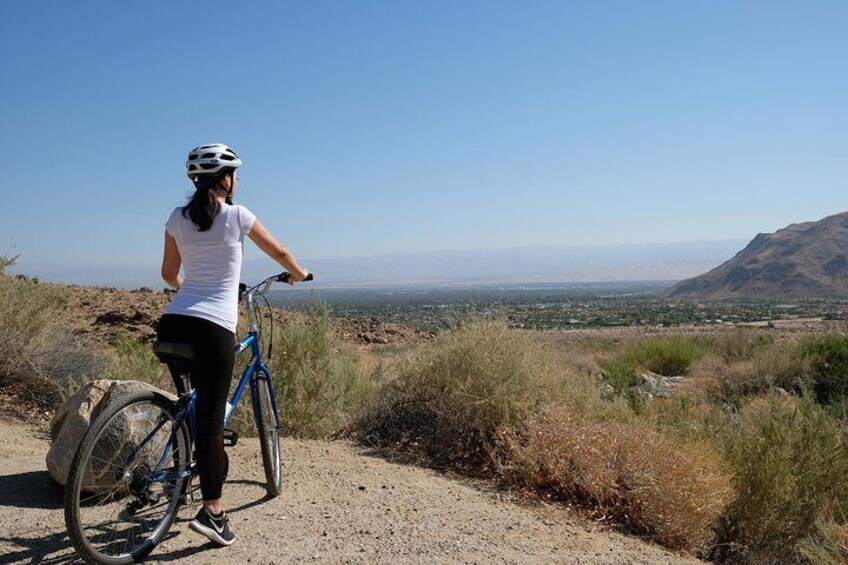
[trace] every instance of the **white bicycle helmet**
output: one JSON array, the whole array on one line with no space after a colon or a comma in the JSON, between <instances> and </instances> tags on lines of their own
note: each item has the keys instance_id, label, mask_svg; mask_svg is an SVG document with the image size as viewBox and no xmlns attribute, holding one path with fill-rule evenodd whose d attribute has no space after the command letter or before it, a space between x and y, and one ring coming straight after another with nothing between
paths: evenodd
<instances>
[{"instance_id":1,"label":"white bicycle helmet","mask_svg":"<svg viewBox=\"0 0 848 565\"><path fill-rule=\"evenodd\" d=\"M212 143L199 146L191 150L186 161L186 173L189 178L193 180L200 176L215 175L225 168L237 168L241 166L242 162L238 155L230 148L224 144L216 143Z\"/></svg>"}]
</instances>

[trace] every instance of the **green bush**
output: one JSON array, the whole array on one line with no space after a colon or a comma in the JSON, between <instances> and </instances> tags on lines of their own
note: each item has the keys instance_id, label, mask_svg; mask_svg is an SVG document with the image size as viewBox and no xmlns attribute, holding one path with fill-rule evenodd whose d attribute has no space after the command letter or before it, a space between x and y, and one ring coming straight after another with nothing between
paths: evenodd
<instances>
[{"instance_id":1,"label":"green bush","mask_svg":"<svg viewBox=\"0 0 848 565\"><path fill-rule=\"evenodd\" d=\"M693 339L677 336L669 338L650 338L638 342L624 353L624 361L629 364L665 376L673 376L686 374L690 366L704 354L704 347Z\"/></svg>"},{"instance_id":2,"label":"green bush","mask_svg":"<svg viewBox=\"0 0 848 565\"><path fill-rule=\"evenodd\" d=\"M797 562L802 546L822 548L816 541L821 520L828 516L847 516L848 510L848 437L844 426L815 403L790 397L777 397L770 400L758 399L727 421L723 435L726 456L735 468L736 497L718 524L716 542L712 557L722 562L743 563Z\"/></svg>"},{"instance_id":3,"label":"green bush","mask_svg":"<svg viewBox=\"0 0 848 565\"><path fill-rule=\"evenodd\" d=\"M630 388L636 384L637 375L634 366L620 358L615 358L598 361L603 373L604 379L610 384L618 395L622 396L629 397L630 393Z\"/></svg>"},{"instance_id":4,"label":"green bush","mask_svg":"<svg viewBox=\"0 0 848 565\"><path fill-rule=\"evenodd\" d=\"M325 437L347 426L362 409L370 396L375 383L364 375L353 352L340 344L330 328L329 316L326 309L313 309L309 316L302 318L292 318L284 326L277 328L273 353L272 370L280 405L281 424L284 433L300 437Z\"/></svg>"},{"instance_id":5,"label":"green bush","mask_svg":"<svg viewBox=\"0 0 848 565\"><path fill-rule=\"evenodd\" d=\"M827 405L834 404L841 404L848 399L848 335L832 333L820 337L810 338L802 344L803 354L809 359L813 390L818 403Z\"/></svg>"}]
</instances>

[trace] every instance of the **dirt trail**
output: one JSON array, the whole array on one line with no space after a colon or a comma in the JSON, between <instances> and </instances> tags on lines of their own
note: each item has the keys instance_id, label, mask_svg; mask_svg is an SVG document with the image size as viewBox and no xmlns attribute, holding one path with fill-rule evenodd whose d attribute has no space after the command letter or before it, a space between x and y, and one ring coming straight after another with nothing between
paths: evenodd
<instances>
[{"instance_id":1,"label":"dirt trail","mask_svg":"<svg viewBox=\"0 0 848 565\"><path fill-rule=\"evenodd\" d=\"M602 529L595 531L561 509L534 510L500 499L498 495L425 469L392 463L368 454L367 450L350 443L284 440L284 493L276 499L264 500L258 444L254 438L245 438L229 452L232 466L225 493L237 542L229 548L217 549L186 527L195 508L183 508L167 540L156 547L149 562L181 561L199 563L442 563L693 564L698 560L676 556L654 546ZM0 563L40 563L59 564L76 562L64 529L61 488L54 484L45 470L44 459L49 444L40 432L19 424L0 421Z\"/></svg>"}]
</instances>

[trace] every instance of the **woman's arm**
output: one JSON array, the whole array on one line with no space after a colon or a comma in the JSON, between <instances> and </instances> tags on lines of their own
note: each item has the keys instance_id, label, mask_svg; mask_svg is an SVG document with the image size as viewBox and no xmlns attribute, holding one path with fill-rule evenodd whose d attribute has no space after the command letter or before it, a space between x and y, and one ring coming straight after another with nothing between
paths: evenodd
<instances>
[{"instance_id":1,"label":"woman's arm","mask_svg":"<svg viewBox=\"0 0 848 565\"><path fill-rule=\"evenodd\" d=\"M248 235L253 242L264 252L292 274L292 281L301 281L309 274L306 270L300 267L293 255L263 226L259 220L256 219Z\"/></svg>"},{"instance_id":2,"label":"woman's arm","mask_svg":"<svg viewBox=\"0 0 848 565\"><path fill-rule=\"evenodd\" d=\"M181 257L176 242L172 236L165 231L165 244L161 271L161 275L165 282L170 286L179 289L183 283L183 278L179 274L181 263Z\"/></svg>"}]
</instances>

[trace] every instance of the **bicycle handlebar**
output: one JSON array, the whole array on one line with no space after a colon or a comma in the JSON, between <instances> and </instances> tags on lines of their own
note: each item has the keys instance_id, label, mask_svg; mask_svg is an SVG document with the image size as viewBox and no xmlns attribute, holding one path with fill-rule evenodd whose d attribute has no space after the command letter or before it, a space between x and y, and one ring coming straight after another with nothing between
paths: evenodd
<instances>
[{"instance_id":1,"label":"bicycle handlebar","mask_svg":"<svg viewBox=\"0 0 848 565\"><path fill-rule=\"evenodd\" d=\"M259 294L264 293L272 282L281 282L288 283L292 274L288 272L284 272L277 275L272 276L265 279L253 286L249 287L244 283L239 283L239 302L245 294L249 292L253 292L265 286ZM313 273L309 273L306 278L299 282L313 281L314 279Z\"/></svg>"},{"instance_id":2,"label":"bicycle handlebar","mask_svg":"<svg viewBox=\"0 0 848 565\"><path fill-rule=\"evenodd\" d=\"M278 275L277 275L275 280L278 282L288 283L292 273L284 272ZM298 282L303 282L312 281L314 278L312 273L308 273L306 277Z\"/></svg>"}]
</instances>

